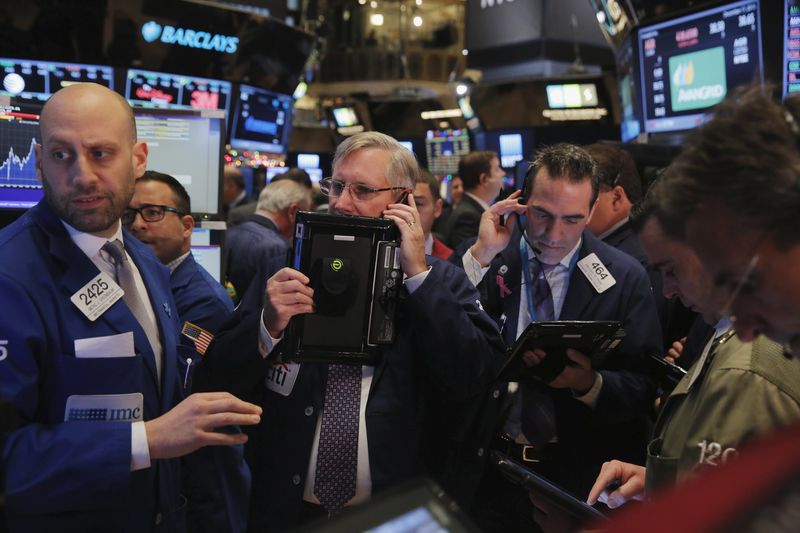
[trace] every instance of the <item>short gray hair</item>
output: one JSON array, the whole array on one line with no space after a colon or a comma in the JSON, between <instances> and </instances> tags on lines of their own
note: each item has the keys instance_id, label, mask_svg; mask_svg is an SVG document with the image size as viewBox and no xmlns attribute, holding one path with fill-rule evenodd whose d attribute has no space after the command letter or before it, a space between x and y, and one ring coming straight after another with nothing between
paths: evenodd
<instances>
[{"instance_id":1,"label":"short gray hair","mask_svg":"<svg viewBox=\"0 0 800 533\"><path fill-rule=\"evenodd\" d=\"M419 176L419 166L413 153L406 148L393 138L387 135L377 132L362 132L349 137L337 147L332 164L334 172L338 164L356 151L374 148L391 152L391 159L386 171L385 177L391 187L414 188Z\"/></svg>"},{"instance_id":2,"label":"short gray hair","mask_svg":"<svg viewBox=\"0 0 800 533\"><path fill-rule=\"evenodd\" d=\"M290 205L295 204L299 206L301 210L309 210L311 203L311 197L310 190L303 186L291 180L282 180L268 184L259 195L257 206L258 210L276 213L282 212L288 209Z\"/></svg>"}]
</instances>

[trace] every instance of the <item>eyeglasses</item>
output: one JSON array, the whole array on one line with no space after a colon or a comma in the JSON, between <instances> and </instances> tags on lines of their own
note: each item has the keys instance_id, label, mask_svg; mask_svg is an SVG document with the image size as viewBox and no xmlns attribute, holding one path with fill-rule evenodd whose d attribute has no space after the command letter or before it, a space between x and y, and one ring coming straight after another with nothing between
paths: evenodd
<instances>
[{"instance_id":1,"label":"eyeglasses","mask_svg":"<svg viewBox=\"0 0 800 533\"><path fill-rule=\"evenodd\" d=\"M326 178L320 181L320 189L323 194L333 197L340 197L345 189L349 189L351 195L358 201L366 201L372 198L377 194L381 192L399 190L405 189L405 187L391 187L375 189L362 184L349 184L342 181L331 178Z\"/></svg>"},{"instance_id":2,"label":"eyeglasses","mask_svg":"<svg viewBox=\"0 0 800 533\"><path fill-rule=\"evenodd\" d=\"M121 219L123 225L131 225L135 220L137 212L145 222L157 222L164 219L166 212L172 212L179 216L183 216L185 214L172 207L161 205L144 205L139 208L128 207L122 214Z\"/></svg>"}]
</instances>

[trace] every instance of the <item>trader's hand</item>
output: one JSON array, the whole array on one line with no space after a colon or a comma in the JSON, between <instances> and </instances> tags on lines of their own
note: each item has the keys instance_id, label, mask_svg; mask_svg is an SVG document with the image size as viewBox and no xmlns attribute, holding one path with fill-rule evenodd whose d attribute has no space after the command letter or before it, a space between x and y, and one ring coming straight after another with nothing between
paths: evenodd
<instances>
[{"instance_id":1,"label":"trader's hand","mask_svg":"<svg viewBox=\"0 0 800 533\"><path fill-rule=\"evenodd\" d=\"M243 401L228 393L222 392L192 394L162 416L145 422L150 459L165 459L181 457L207 445L229 445L242 444L248 440L245 434L232 434L213 431L217 428L234 425L254 425L259 423L262 410L259 406Z\"/></svg>"},{"instance_id":2,"label":"trader's hand","mask_svg":"<svg viewBox=\"0 0 800 533\"><path fill-rule=\"evenodd\" d=\"M579 397L589 391L594 384L597 376L591 365L591 361L587 356L576 350L568 348L566 354L569 361L563 371L547 385L553 388L571 388ZM541 349L529 350L523 354L523 360L527 366L535 366L541 363L545 358L547 354Z\"/></svg>"},{"instance_id":3,"label":"trader's hand","mask_svg":"<svg viewBox=\"0 0 800 533\"><path fill-rule=\"evenodd\" d=\"M611 509L617 508L632 499L643 500L645 496L645 479L646 469L642 466L614 460L604 463L587 499L587 504L592 505L598 501L605 503Z\"/></svg>"},{"instance_id":4,"label":"trader's hand","mask_svg":"<svg viewBox=\"0 0 800 533\"><path fill-rule=\"evenodd\" d=\"M470 249L470 254L484 266L488 266L492 259L508 245L512 231L518 215L524 214L527 208L517 202L522 191L516 191L507 198L494 204L482 214L480 222L477 240ZM510 214L503 224L501 216Z\"/></svg>"},{"instance_id":5,"label":"trader's hand","mask_svg":"<svg viewBox=\"0 0 800 533\"><path fill-rule=\"evenodd\" d=\"M665 359L671 363L675 364L676 360L680 358L682 354L685 344L687 340L687 336L681 339L673 342L666 355Z\"/></svg>"},{"instance_id":6,"label":"trader's hand","mask_svg":"<svg viewBox=\"0 0 800 533\"><path fill-rule=\"evenodd\" d=\"M392 220L398 228L401 236L400 255L401 266L406 276L411 277L428 269L425 259L425 239L424 232L421 226L419 214L417 210L413 194L409 194L406 201L409 203L395 203L389 204L382 214L387 218Z\"/></svg>"},{"instance_id":7,"label":"trader's hand","mask_svg":"<svg viewBox=\"0 0 800 533\"><path fill-rule=\"evenodd\" d=\"M267 282L263 315L264 324L269 334L274 338L278 338L286 327L293 316L314 311L313 302L313 290L308 286L309 278L297 270L285 267L273 275Z\"/></svg>"}]
</instances>

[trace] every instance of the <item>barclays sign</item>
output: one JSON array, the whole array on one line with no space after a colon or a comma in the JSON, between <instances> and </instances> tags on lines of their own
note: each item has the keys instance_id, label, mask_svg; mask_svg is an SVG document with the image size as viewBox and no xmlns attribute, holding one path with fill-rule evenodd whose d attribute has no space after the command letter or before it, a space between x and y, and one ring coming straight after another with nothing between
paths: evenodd
<instances>
[{"instance_id":1,"label":"barclays sign","mask_svg":"<svg viewBox=\"0 0 800 533\"><path fill-rule=\"evenodd\" d=\"M166 44L170 44L225 53L235 53L238 47L239 38L218 34L212 34L208 32L163 25L152 20L142 25L141 32L143 38L148 43L160 41Z\"/></svg>"}]
</instances>

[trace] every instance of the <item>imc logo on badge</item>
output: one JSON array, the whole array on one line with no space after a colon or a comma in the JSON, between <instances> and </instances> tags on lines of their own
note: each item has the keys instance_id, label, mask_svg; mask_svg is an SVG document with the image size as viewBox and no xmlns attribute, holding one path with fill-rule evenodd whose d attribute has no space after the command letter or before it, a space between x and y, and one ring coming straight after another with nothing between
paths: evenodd
<instances>
[{"instance_id":1,"label":"imc logo on badge","mask_svg":"<svg viewBox=\"0 0 800 533\"><path fill-rule=\"evenodd\" d=\"M162 29L161 25L154 21L149 21L143 25L141 31L142 35L146 42L153 42L157 40L161 34Z\"/></svg>"},{"instance_id":2,"label":"imc logo on badge","mask_svg":"<svg viewBox=\"0 0 800 533\"><path fill-rule=\"evenodd\" d=\"M720 46L706 50L674 56L669 59L669 68L671 84L671 104L673 112L706 108L716 104L724 99L727 91L724 48Z\"/></svg>"}]
</instances>

